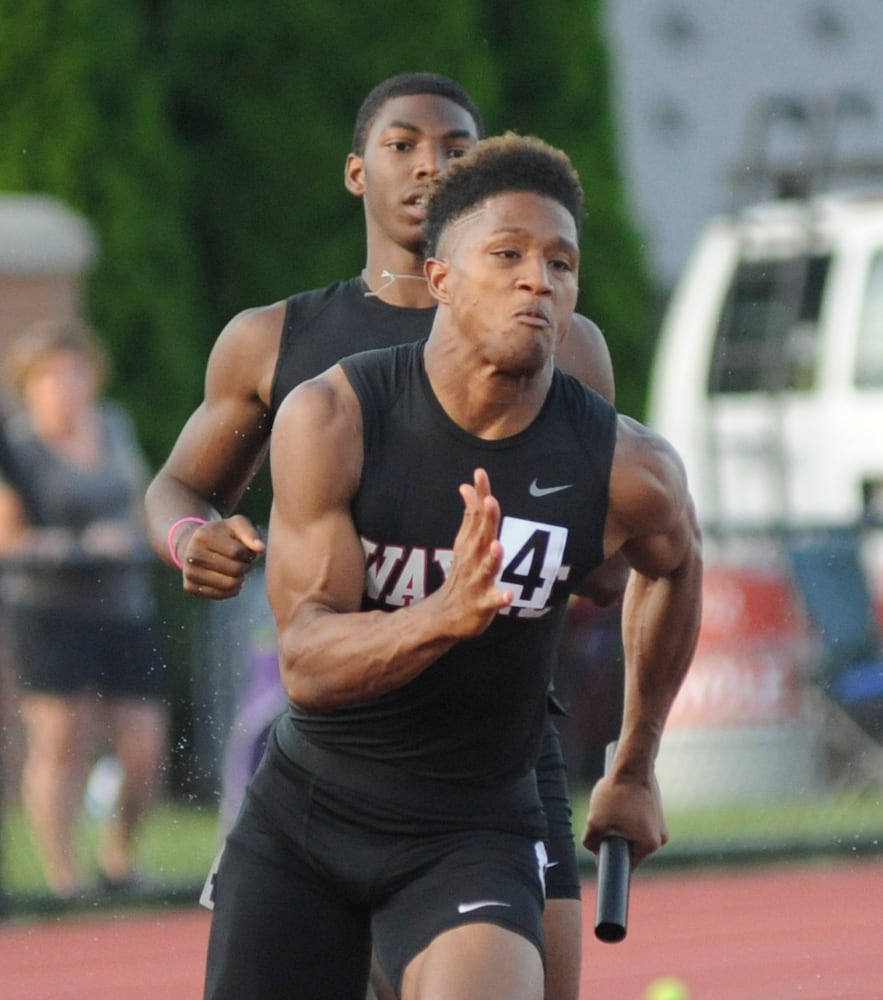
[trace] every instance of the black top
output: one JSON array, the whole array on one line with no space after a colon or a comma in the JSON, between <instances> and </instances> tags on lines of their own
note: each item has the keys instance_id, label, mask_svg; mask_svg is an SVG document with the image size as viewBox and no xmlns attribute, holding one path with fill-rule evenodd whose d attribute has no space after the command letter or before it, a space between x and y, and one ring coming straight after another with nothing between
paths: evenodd
<instances>
[{"instance_id":1,"label":"black top","mask_svg":"<svg viewBox=\"0 0 883 1000\"><path fill-rule=\"evenodd\" d=\"M486 441L468 434L450 420L435 397L423 368L423 344L411 344L348 358L342 363L363 410L365 456L362 480L351 509L366 552L365 609L392 610L422 598L441 586L464 508L457 487L471 481L475 466L486 468L503 516L500 535L505 553L500 583L515 590L515 601L480 637L460 643L408 684L379 698L325 713L306 713L291 707L298 728L315 743L332 750L394 764L417 775L484 786L517 779L535 766L539 752L557 640L572 586L603 560L603 538L617 415L606 401L571 377L556 371L545 405L531 426L509 439Z\"/></svg>"},{"instance_id":2,"label":"black top","mask_svg":"<svg viewBox=\"0 0 883 1000\"><path fill-rule=\"evenodd\" d=\"M66 542L56 551L52 549L27 551L5 561L0 587L0 596L7 604L73 612L89 620L125 619L134 621L151 615L154 606L148 573L151 563L140 512L148 471L129 416L114 403L102 402L99 413L102 441L101 460L93 469L74 464L46 444L37 434L24 411L17 412L4 427L9 463L0 473L0 479L32 500L31 524L47 529L63 529ZM95 523L116 522L132 540L133 549L117 556L97 553L81 543L80 539Z\"/></svg>"},{"instance_id":3,"label":"black top","mask_svg":"<svg viewBox=\"0 0 883 1000\"><path fill-rule=\"evenodd\" d=\"M284 324L271 393L271 410L274 416L286 395L301 382L315 377L345 357L363 351L408 343L428 337L436 308L409 308L390 305L370 294L363 280L357 277L291 296L287 300Z\"/></svg>"}]
</instances>

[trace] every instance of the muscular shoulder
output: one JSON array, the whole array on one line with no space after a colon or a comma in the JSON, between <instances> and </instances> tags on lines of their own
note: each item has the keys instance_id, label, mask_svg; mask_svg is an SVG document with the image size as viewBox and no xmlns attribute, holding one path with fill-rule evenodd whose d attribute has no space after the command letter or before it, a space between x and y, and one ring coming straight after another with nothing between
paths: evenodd
<instances>
[{"instance_id":1,"label":"muscular shoulder","mask_svg":"<svg viewBox=\"0 0 883 1000\"><path fill-rule=\"evenodd\" d=\"M230 320L219 335L211 352L206 373L206 397L232 395L256 399L265 406L269 406L270 392L284 322L286 305L284 300L272 304L244 310Z\"/></svg>"},{"instance_id":2,"label":"muscular shoulder","mask_svg":"<svg viewBox=\"0 0 883 1000\"><path fill-rule=\"evenodd\" d=\"M324 423L361 417L358 402L348 379L339 364L316 376L301 383L290 392L280 407L275 430L283 429L296 424L307 422Z\"/></svg>"},{"instance_id":3,"label":"muscular shoulder","mask_svg":"<svg viewBox=\"0 0 883 1000\"><path fill-rule=\"evenodd\" d=\"M580 314L574 314L569 327L556 351L556 363L560 369L575 377L612 403L615 398L615 382L612 364L608 347L600 328L591 320Z\"/></svg>"},{"instance_id":4,"label":"muscular shoulder","mask_svg":"<svg viewBox=\"0 0 883 1000\"><path fill-rule=\"evenodd\" d=\"M632 418L621 415L618 419L616 444L611 480L611 509L627 534L647 534L665 531L682 513L689 501L686 476L682 460L674 448L665 438Z\"/></svg>"},{"instance_id":5,"label":"muscular shoulder","mask_svg":"<svg viewBox=\"0 0 883 1000\"><path fill-rule=\"evenodd\" d=\"M354 490L361 472L362 448L362 415L358 399L340 366L335 366L323 374L300 384L289 393L278 411L271 440L271 458L274 482L283 482L288 473L301 479L313 477L319 482L326 473L337 479L344 488ZM310 470L309 476L304 476L304 469Z\"/></svg>"}]
</instances>

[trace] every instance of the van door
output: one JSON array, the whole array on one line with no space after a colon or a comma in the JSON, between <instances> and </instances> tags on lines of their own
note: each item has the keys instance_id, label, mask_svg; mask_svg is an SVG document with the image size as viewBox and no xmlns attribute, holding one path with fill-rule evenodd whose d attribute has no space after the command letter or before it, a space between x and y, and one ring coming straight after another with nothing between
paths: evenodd
<instances>
[{"instance_id":1,"label":"van door","mask_svg":"<svg viewBox=\"0 0 883 1000\"><path fill-rule=\"evenodd\" d=\"M710 475L707 513L714 522L731 526L771 526L789 524L806 514L807 498L799 486L801 474L825 432L819 408L819 365L823 302L831 263L830 254L816 251L783 256L743 256L737 264L717 323L707 379L706 459Z\"/></svg>"},{"instance_id":2,"label":"van door","mask_svg":"<svg viewBox=\"0 0 883 1000\"><path fill-rule=\"evenodd\" d=\"M830 376L832 442L826 456L828 477L841 485L843 496L832 508L830 520L836 523L864 520L866 524L883 525L883 218L878 217L877 226L866 223L844 235L831 296L831 326L825 366Z\"/></svg>"}]
</instances>

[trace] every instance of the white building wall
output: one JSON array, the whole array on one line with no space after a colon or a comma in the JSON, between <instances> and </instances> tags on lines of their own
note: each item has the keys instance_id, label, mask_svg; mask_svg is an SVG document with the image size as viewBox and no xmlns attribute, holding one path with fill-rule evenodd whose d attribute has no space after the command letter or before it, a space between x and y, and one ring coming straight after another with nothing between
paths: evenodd
<instances>
[{"instance_id":1,"label":"white building wall","mask_svg":"<svg viewBox=\"0 0 883 1000\"><path fill-rule=\"evenodd\" d=\"M755 156L745 141L749 115L758 102L780 93L808 100L828 100L839 92L859 93L876 111L874 119L842 118L840 147L844 155L874 155L883 160L883 0L608 0L607 25L613 63L615 105L620 125L621 153L636 221L645 239L655 277L663 289L671 288L703 220L733 203L733 171ZM803 134L786 124L775 129L773 151L790 159L804 152Z\"/></svg>"}]
</instances>

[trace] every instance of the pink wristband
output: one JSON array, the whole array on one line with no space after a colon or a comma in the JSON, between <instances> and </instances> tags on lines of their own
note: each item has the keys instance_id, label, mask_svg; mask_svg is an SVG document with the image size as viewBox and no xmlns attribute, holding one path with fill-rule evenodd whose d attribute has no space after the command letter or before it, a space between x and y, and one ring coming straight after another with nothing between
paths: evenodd
<instances>
[{"instance_id":1,"label":"pink wristband","mask_svg":"<svg viewBox=\"0 0 883 1000\"><path fill-rule=\"evenodd\" d=\"M177 569L183 569L182 564L178 558L174 546L174 537L177 530L180 526L186 523L194 523L198 525L202 525L208 523L207 519L195 516L188 516L178 519L170 528L167 541L168 549L172 562Z\"/></svg>"}]
</instances>

